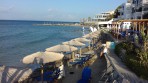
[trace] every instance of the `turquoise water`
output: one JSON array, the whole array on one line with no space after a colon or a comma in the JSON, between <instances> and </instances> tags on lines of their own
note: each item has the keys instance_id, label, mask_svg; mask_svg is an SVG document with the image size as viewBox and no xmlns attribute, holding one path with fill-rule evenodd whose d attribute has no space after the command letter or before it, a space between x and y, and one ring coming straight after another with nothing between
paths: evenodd
<instances>
[{"instance_id":1,"label":"turquoise water","mask_svg":"<svg viewBox=\"0 0 148 83\"><path fill-rule=\"evenodd\" d=\"M33 24L38 24L45 23L42 21L0 21L0 65L19 66L20 64L20 60L25 56L33 53L39 51L45 51L46 48L59 44L65 41L68 41L75 38L80 37L81 37L83 33L82 32L82 27L61 26L33 26ZM85 32L88 33L88 31Z\"/></svg>"}]
</instances>

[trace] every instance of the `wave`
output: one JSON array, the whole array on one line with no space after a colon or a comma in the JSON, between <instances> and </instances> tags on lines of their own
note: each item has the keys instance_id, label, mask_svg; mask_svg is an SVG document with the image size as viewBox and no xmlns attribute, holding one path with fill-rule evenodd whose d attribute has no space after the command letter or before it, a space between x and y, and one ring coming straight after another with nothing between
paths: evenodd
<instances>
[{"instance_id":1,"label":"wave","mask_svg":"<svg viewBox=\"0 0 148 83\"><path fill-rule=\"evenodd\" d=\"M33 44L38 43L49 40L49 37L44 37L46 38L42 38L40 39L27 42L26 44Z\"/></svg>"},{"instance_id":2,"label":"wave","mask_svg":"<svg viewBox=\"0 0 148 83\"><path fill-rule=\"evenodd\" d=\"M26 34L30 32L23 32L21 33L14 34L8 35L0 36L0 40L11 38L16 37L18 37Z\"/></svg>"}]
</instances>

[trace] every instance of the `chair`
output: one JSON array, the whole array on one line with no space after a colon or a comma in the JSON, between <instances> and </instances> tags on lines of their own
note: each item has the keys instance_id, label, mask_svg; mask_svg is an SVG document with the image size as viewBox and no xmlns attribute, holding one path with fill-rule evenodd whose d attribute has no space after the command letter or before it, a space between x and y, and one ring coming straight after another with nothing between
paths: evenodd
<instances>
[{"instance_id":1,"label":"chair","mask_svg":"<svg viewBox=\"0 0 148 83\"><path fill-rule=\"evenodd\" d=\"M82 72L82 78L76 83L90 83L91 77L91 69L89 67L85 67Z\"/></svg>"},{"instance_id":2,"label":"chair","mask_svg":"<svg viewBox=\"0 0 148 83\"><path fill-rule=\"evenodd\" d=\"M44 72L43 75L43 81L52 82L59 77L60 71L60 69L55 69L55 71ZM39 76L34 78L38 81L42 81L41 76Z\"/></svg>"},{"instance_id":3,"label":"chair","mask_svg":"<svg viewBox=\"0 0 148 83\"><path fill-rule=\"evenodd\" d=\"M53 71L49 71L51 72L44 72L43 75L43 81L50 81L50 82L54 81L54 78L52 77ZM39 76L34 78L38 81L42 81L41 76Z\"/></svg>"}]
</instances>

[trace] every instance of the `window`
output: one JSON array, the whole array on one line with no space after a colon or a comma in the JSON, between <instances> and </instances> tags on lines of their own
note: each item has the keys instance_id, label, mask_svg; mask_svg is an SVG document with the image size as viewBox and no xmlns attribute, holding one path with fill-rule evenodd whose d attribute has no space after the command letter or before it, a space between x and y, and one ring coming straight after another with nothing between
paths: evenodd
<instances>
[{"instance_id":1,"label":"window","mask_svg":"<svg viewBox=\"0 0 148 83\"><path fill-rule=\"evenodd\" d=\"M144 8L143 11L148 11L148 7L146 8Z\"/></svg>"}]
</instances>

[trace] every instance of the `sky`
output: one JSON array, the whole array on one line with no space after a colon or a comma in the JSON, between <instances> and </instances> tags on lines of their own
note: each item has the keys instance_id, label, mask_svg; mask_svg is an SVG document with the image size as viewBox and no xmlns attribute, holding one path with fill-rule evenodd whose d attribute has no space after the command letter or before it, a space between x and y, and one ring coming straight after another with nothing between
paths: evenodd
<instances>
[{"instance_id":1,"label":"sky","mask_svg":"<svg viewBox=\"0 0 148 83\"><path fill-rule=\"evenodd\" d=\"M95 15L100 13L109 11L114 10L120 5L125 2L127 1L125 0L0 0L0 20L33 20L50 21L80 21L81 18L94 17Z\"/></svg>"}]
</instances>

